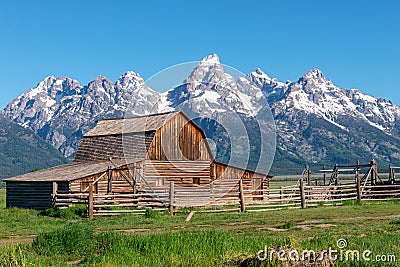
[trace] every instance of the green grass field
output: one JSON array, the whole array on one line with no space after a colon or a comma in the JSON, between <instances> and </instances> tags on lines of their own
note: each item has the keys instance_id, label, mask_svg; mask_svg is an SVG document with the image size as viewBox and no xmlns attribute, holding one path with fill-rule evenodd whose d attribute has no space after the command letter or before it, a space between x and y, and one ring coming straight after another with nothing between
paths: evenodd
<instances>
[{"instance_id":1,"label":"green grass field","mask_svg":"<svg viewBox=\"0 0 400 267\"><path fill-rule=\"evenodd\" d=\"M0 266L190 266L279 266L277 262L258 261L255 254L266 247L274 247L283 246L301 251L306 249L310 250L321 251L330 247L337 248L337 240L345 238L349 246L345 249L362 251L371 250L373 256L380 255L400 257L400 205L398 201L376 202L364 202L360 204L349 202L340 207L324 207L293 210L286 210L251 213L221 213L217 214L203 213L195 213L190 222L184 222L187 213L180 213L174 217L150 213L146 216L132 215L125 215L108 218L97 218L91 221L75 216L62 216L58 218L41 215L39 211L18 209L5 209L5 192L0 190ZM378 263L374 261L343 261L336 261L336 266L400 266L395 262Z\"/></svg>"}]
</instances>

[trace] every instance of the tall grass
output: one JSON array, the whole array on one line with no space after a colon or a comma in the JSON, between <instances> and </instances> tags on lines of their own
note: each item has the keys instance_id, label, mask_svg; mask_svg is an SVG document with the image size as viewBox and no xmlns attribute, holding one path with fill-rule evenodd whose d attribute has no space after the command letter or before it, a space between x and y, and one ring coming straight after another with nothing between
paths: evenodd
<instances>
[{"instance_id":1,"label":"tall grass","mask_svg":"<svg viewBox=\"0 0 400 267\"><path fill-rule=\"evenodd\" d=\"M23 247L25 247L21 245L17 245L14 244L0 247L1 251L0 256L0 266L15 267L22 267L29 266L27 262L26 256L25 256Z\"/></svg>"},{"instance_id":2,"label":"tall grass","mask_svg":"<svg viewBox=\"0 0 400 267\"><path fill-rule=\"evenodd\" d=\"M54 215L58 218L39 215L38 211L19 209L0 209L0 266L64 266L71 264L82 266L264 266L269 266L267 262L260 262L254 255L265 246L272 247L284 246L299 250L310 249L317 251L336 246L336 241L340 238L344 238L348 241L349 249L370 250L377 254L393 253L400 257L400 224L394 215L398 214L399 204L390 201L385 203L364 202L360 205L352 202L342 207L326 207L317 209L287 210L253 213L196 213L191 222L184 222L186 215L179 213L175 216L167 216L149 211L145 216L127 215L90 220L76 216ZM341 262L336 266L374 266L374 262ZM32 244L18 245L3 245L10 241L25 241L37 234ZM310 230L304 230L298 226L307 226ZM72 209L65 212L76 213ZM387 266L397 266L391 262ZM268 229L281 229L276 232Z\"/></svg>"},{"instance_id":3,"label":"tall grass","mask_svg":"<svg viewBox=\"0 0 400 267\"><path fill-rule=\"evenodd\" d=\"M51 232L39 234L35 239L33 243L33 248L38 255L52 256L55 255L64 255L68 259L74 260L91 254L96 251L96 235L92 228L82 223L69 223L61 228Z\"/></svg>"},{"instance_id":4,"label":"tall grass","mask_svg":"<svg viewBox=\"0 0 400 267\"><path fill-rule=\"evenodd\" d=\"M91 266L219 266L232 260L252 256L263 247L259 244L271 245L278 242L284 244L285 240L271 240L265 237L259 238L240 236L217 230L210 230L191 232L187 231L177 232L146 234L129 234L117 232L101 232L97 233L87 226L80 223L74 223L49 233L40 234L33 243L33 249L39 256L52 256L55 261L80 261L82 265Z\"/></svg>"},{"instance_id":5,"label":"tall grass","mask_svg":"<svg viewBox=\"0 0 400 267\"><path fill-rule=\"evenodd\" d=\"M78 263L82 266L279 266L276 261L259 261L255 254L265 247L280 247L293 248L299 251L303 249L312 249L317 252L330 247L335 248L336 239L330 233L306 241L298 242L292 238L282 238L277 235L238 235L218 230L188 231L145 234L130 234L118 232L96 232L85 224L79 223L75 223L67 225L60 229L47 233L40 234L33 243L32 248L37 255L30 261L40 266L72 262ZM399 244L400 236L394 233L385 236L360 238L348 237L349 245L348 249L361 251L368 249L377 253L390 253L382 248L382 244ZM373 262L337 262L335 266L375 266ZM9 253L9 259L21 261L22 254L17 249ZM393 262L384 266L395 266Z\"/></svg>"},{"instance_id":6,"label":"tall grass","mask_svg":"<svg viewBox=\"0 0 400 267\"><path fill-rule=\"evenodd\" d=\"M86 205L82 204L78 204L80 205L74 205L74 206L63 209L61 209L57 207L52 207L47 209L40 212L40 215L52 217L56 218L69 219L73 219L86 218L87 216L87 209Z\"/></svg>"}]
</instances>

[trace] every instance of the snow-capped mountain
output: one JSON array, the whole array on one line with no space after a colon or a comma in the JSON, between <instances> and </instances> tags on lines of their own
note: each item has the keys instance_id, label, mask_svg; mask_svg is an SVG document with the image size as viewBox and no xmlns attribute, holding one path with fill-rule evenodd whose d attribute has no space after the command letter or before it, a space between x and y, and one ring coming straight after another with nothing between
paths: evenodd
<instances>
[{"instance_id":1,"label":"snow-capped mountain","mask_svg":"<svg viewBox=\"0 0 400 267\"><path fill-rule=\"evenodd\" d=\"M400 144L399 140L400 118L400 108L389 101L367 95L356 89L347 90L336 86L322 74L321 70L315 69L308 72L296 82L281 83L274 81L271 86L272 79L264 79L260 86L271 107L276 124L278 139L278 148L281 152L304 162L319 164L324 163L329 164L333 162L344 163L353 163L358 159L366 161L369 157L388 163L398 164L400 160ZM251 73L248 79L255 79L257 73Z\"/></svg>"},{"instance_id":2,"label":"snow-capped mountain","mask_svg":"<svg viewBox=\"0 0 400 267\"><path fill-rule=\"evenodd\" d=\"M83 135L94 125L95 121L102 118L121 117L128 111L134 115L138 115L170 110L176 108L188 108L203 116L210 117L227 112L233 112L250 117L259 115L269 102L275 120L277 135L277 148L276 165L284 165L286 169L295 168L297 173L300 165L312 162L318 165L336 163L352 163L356 160L368 160L373 157L387 163L400 164L400 108L389 101L367 95L356 89L344 89L336 86L317 69L308 72L298 80L293 82L281 82L258 69L245 76L234 77L226 72L217 55L213 54L206 57L198 64L180 86L163 93L156 92L147 86L140 75L131 71L124 74L114 83L101 75L84 87L77 81L66 77L56 78L51 76L46 78L36 86L14 100L3 111L5 117L25 127L33 130L60 150L67 158L73 155ZM221 134L214 129L206 128L206 132L211 134Z\"/></svg>"},{"instance_id":3,"label":"snow-capped mountain","mask_svg":"<svg viewBox=\"0 0 400 267\"><path fill-rule=\"evenodd\" d=\"M204 58L193 70L187 78L183 82L183 84L163 94L166 96L168 106L176 108L183 104L189 105L194 112L210 116L214 113L229 111L234 111L249 115L254 116L266 105L261 88L251 85L249 81L243 77L237 80L229 74L225 72L218 56L214 54Z\"/></svg>"},{"instance_id":4,"label":"snow-capped mountain","mask_svg":"<svg viewBox=\"0 0 400 267\"><path fill-rule=\"evenodd\" d=\"M73 156L83 135L92 128L98 119L123 116L129 105L132 115L140 115L149 113L158 100L159 95L145 85L143 78L133 72L126 72L114 83L103 76L98 76L86 86L82 86L77 81L66 77L56 78L51 76L46 78L36 86L14 100L5 108L4 115L9 119L27 128L32 129L62 152L67 157Z\"/></svg>"},{"instance_id":5,"label":"snow-capped mountain","mask_svg":"<svg viewBox=\"0 0 400 267\"><path fill-rule=\"evenodd\" d=\"M280 84L264 89L265 94L269 99L274 98L273 105L276 117L282 112L289 112L294 113L295 110L300 110L309 113L315 114L340 127L346 130L345 126L338 124L338 118L341 116L352 116L363 120L373 126L388 133L392 133L395 123L400 117L399 107L386 100L369 96L356 89L347 90L337 87L329 80L327 80L320 70L316 69L308 72L296 82L284 85Z\"/></svg>"}]
</instances>

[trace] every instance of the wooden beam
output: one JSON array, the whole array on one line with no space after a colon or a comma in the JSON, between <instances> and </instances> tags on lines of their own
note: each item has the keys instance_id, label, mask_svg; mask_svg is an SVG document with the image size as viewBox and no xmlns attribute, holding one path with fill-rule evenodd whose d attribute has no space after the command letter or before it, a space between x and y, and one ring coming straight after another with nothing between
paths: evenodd
<instances>
[{"instance_id":1,"label":"wooden beam","mask_svg":"<svg viewBox=\"0 0 400 267\"><path fill-rule=\"evenodd\" d=\"M52 200L53 206L56 202L56 197L58 189L58 185L57 182L53 182L52 185Z\"/></svg>"},{"instance_id":2,"label":"wooden beam","mask_svg":"<svg viewBox=\"0 0 400 267\"><path fill-rule=\"evenodd\" d=\"M194 212L195 211L191 210L185 219L185 222L189 222L194 214Z\"/></svg>"},{"instance_id":3,"label":"wooden beam","mask_svg":"<svg viewBox=\"0 0 400 267\"><path fill-rule=\"evenodd\" d=\"M170 191L169 195L170 199L169 206L169 212L172 217L174 214L174 182L170 182Z\"/></svg>"},{"instance_id":4,"label":"wooden beam","mask_svg":"<svg viewBox=\"0 0 400 267\"><path fill-rule=\"evenodd\" d=\"M133 189L134 187L134 183L131 182L133 181L130 181L129 177L124 173L120 170L118 170L118 171L125 180L130 184ZM118 165L117 164L113 162L111 158L109 158L109 161L113 164L116 169L118 169Z\"/></svg>"},{"instance_id":5,"label":"wooden beam","mask_svg":"<svg viewBox=\"0 0 400 267\"><path fill-rule=\"evenodd\" d=\"M243 181L241 178L239 181L239 190L240 206L240 210L241 212L245 212L245 202L243 188Z\"/></svg>"},{"instance_id":6,"label":"wooden beam","mask_svg":"<svg viewBox=\"0 0 400 267\"><path fill-rule=\"evenodd\" d=\"M301 207L302 209L306 208L306 201L305 197L304 182L302 177L300 180L300 187L301 203Z\"/></svg>"},{"instance_id":7,"label":"wooden beam","mask_svg":"<svg viewBox=\"0 0 400 267\"><path fill-rule=\"evenodd\" d=\"M376 185L377 179L377 164L375 160L373 159L371 162L371 185Z\"/></svg>"},{"instance_id":8,"label":"wooden beam","mask_svg":"<svg viewBox=\"0 0 400 267\"><path fill-rule=\"evenodd\" d=\"M334 182L336 186L339 184L338 178L339 180L338 173L338 166L336 163L334 166L334 180L335 180Z\"/></svg>"},{"instance_id":9,"label":"wooden beam","mask_svg":"<svg viewBox=\"0 0 400 267\"><path fill-rule=\"evenodd\" d=\"M105 173L104 173L98 178L94 181L93 180L93 184L95 184L99 182L107 173L106 171ZM84 192L88 191L90 186L89 186L85 188L82 192Z\"/></svg>"},{"instance_id":10,"label":"wooden beam","mask_svg":"<svg viewBox=\"0 0 400 267\"><path fill-rule=\"evenodd\" d=\"M90 183L89 188L88 205L88 216L90 220L94 218L94 204L93 202L94 198L93 193L94 187L93 183Z\"/></svg>"},{"instance_id":11,"label":"wooden beam","mask_svg":"<svg viewBox=\"0 0 400 267\"><path fill-rule=\"evenodd\" d=\"M112 193L112 170L110 165L108 168L108 180L107 189L107 193Z\"/></svg>"},{"instance_id":12,"label":"wooden beam","mask_svg":"<svg viewBox=\"0 0 400 267\"><path fill-rule=\"evenodd\" d=\"M357 196L357 200L360 201L362 200L361 182L359 175L357 175L356 178L356 184Z\"/></svg>"}]
</instances>

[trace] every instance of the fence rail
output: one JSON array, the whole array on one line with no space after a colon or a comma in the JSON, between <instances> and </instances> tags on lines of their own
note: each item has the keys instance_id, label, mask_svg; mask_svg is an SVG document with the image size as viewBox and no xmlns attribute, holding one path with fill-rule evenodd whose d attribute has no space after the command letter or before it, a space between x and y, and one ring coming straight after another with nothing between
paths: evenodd
<instances>
[{"instance_id":1,"label":"fence rail","mask_svg":"<svg viewBox=\"0 0 400 267\"><path fill-rule=\"evenodd\" d=\"M135 193L119 193L95 194L92 187L87 193L70 194L59 193L54 196L54 205L61 208L77 204L87 204L89 218L96 216L109 216L127 213L144 214L148 208L158 211L168 211L172 215L176 212L180 212L181 208L191 208L196 207L207 208L200 212L246 211L251 212L284 209L294 209L342 203L349 200L366 200L370 201L379 200L385 200L393 198L400 198L400 185L390 185L362 186L359 180L356 184L320 186L313 186L305 185L301 179L299 186L282 187L277 189L243 189L242 181L221 180L217 183L199 187L176 187L172 181L168 189L148 192L144 191L139 191ZM238 208L221 208L230 205Z\"/></svg>"}]
</instances>

